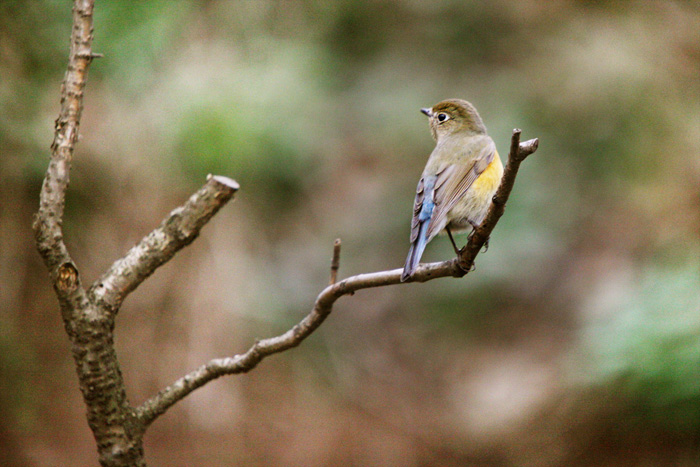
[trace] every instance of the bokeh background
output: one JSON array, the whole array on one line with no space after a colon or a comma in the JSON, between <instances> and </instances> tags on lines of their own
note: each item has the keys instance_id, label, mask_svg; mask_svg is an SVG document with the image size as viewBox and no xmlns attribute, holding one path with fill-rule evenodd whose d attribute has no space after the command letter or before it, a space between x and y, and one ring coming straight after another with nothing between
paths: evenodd
<instances>
[{"instance_id":1,"label":"bokeh background","mask_svg":"<svg viewBox=\"0 0 700 467\"><path fill-rule=\"evenodd\" d=\"M115 0L96 4L94 51L105 54L91 66L65 217L65 238L87 284L99 275L214 173L233 177L243 186L235 201L216 216L197 241L149 279L126 302L118 318L116 340L131 403L138 404L180 376L212 358L243 352L255 339L280 334L305 315L328 280L333 239L342 238L341 276L400 267L407 252L413 190L433 143L420 109L452 96L475 103L504 157L513 127L523 128L523 139L540 137L540 150L524 163L505 214L491 237L491 247L468 277L363 291L341 299L324 325L297 349L269 358L250 374L221 378L191 395L154 423L144 439L150 465L356 466L700 466L700 9L695 2L490 1L148 1ZM23 466L95 465L96 456L57 305L30 228L47 162L67 56L71 17L69 1L0 2L0 464ZM428 246L425 261L451 258L450 241L441 237Z\"/></svg>"}]
</instances>

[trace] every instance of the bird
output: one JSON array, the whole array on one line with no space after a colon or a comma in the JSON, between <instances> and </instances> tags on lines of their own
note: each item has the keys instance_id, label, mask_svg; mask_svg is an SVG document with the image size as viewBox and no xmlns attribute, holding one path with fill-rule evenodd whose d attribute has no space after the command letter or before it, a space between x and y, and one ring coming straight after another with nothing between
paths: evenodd
<instances>
[{"instance_id":1,"label":"bird","mask_svg":"<svg viewBox=\"0 0 700 467\"><path fill-rule=\"evenodd\" d=\"M428 159L416 189L410 235L410 247L401 277L401 282L408 280L416 270L427 244L439 233L446 231L458 256L460 251L455 244L452 233L477 228L486 216L493 197L499 187L503 172L503 166L494 143L476 109L471 103L461 99L446 99L429 108L419 109L428 117L430 130L436 145Z\"/></svg>"}]
</instances>

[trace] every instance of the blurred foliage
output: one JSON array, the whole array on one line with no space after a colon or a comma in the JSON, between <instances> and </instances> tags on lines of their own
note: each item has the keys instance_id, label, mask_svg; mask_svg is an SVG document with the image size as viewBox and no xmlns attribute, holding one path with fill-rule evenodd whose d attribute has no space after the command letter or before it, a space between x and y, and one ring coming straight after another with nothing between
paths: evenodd
<instances>
[{"instance_id":1,"label":"blurred foliage","mask_svg":"<svg viewBox=\"0 0 700 467\"><path fill-rule=\"evenodd\" d=\"M697 376L700 365L700 273L700 250L694 249L690 258L680 258L680 265L669 268L665 263L644 268L623 293L609 300L599 308L606 312L583 328L583 336L590 360L586 362L590 372L587 378L597 384L614 384L635 409L636 416L643 418L649 417L675 430L698 432L700 428L700 381Z\"/></svg>"},{"instance_id":2,"label":"blurred foliage","mask_svg":"<svg viewBox=\"0 0 700 467\"><path fill-rule=\"evenodd\" d=\"M540 150L523 165L510 203L477 267L467 278L361 292L338 303L336 312L307 343L241 378L230 378L199 391L151 429L147 450L151 463L169 465L183 458L196 465L629 465L691 465L698 453L700 321L700 11L694 2L495 1L491 2L410 0L138 2L119 0L96 5L94 51L105 55L92 63L66 210L65 237L86 282L99 275L213 173L234 177L243 186L234 204L222 211L196 242L139 288L121 311L117 341L132 402L137 403L208 358L239 353L255 338L279 333L303 315L327 280L332 239L342 237L341 276L401 266L406 252L413 189L433 144L420 108L449 97L467 98L477 106L504 159L513 127L523 128L523 138L540 137ZM83 411L52 292L32 243L31 222L47 161L69 42L71 10L67 1L0 2L0 367L2 373L0 451L18 453L0 464L53 465L94 462L91 436L78 414ZM454 254L447 240L439 237L428 246L425 261L442 260Z\"/></svg>"},{"instance_id":3,"label":"blurred foliage","mask_svg":"<svg viewBox=\"0 0 700 467\"><path fill-rule=\"evenodd\" d=\"M219 103L218 105L190 111L185 117L186 121L179 125L180 131L176 140L176 146L183 172L195 180L203 180L208 173L222 173L241 174L237 178L240 183L250 188L252 200L261 204L272 203L287 209L293 206L302 192L302 187L312 168L306 162L303 154L297 152L298 146L292 145L293 138L286 138L285 132L264 124L268 122L274 124L277 119L267 120L265 109L256 109L240 112L240 106Z\"/></svg>"}]
</instances>

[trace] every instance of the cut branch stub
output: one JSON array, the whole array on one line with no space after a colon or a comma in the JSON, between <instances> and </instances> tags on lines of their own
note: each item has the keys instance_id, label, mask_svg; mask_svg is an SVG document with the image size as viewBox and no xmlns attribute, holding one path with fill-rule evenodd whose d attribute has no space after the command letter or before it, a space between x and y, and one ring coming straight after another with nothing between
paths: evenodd
<instances>
[{"instance_id":1,"label":"cut branch stub","mask_svg":"<svg viewBox=\"0 0 700 467\"><path fill-rule=\"evenodd\" d=\"M172 258L179 250L188 245L198 236L202 228L234 195L239 188L238 183L227 177L209 175L203 187L193 194L185 204L173 210L162 222L160 226L152 231L136 245L128 251L126 255L112 264L108 271L94 283L88 292L90 300L116 314L125 297L137 287L160 266Z\"/></svg>"}]
</instances>

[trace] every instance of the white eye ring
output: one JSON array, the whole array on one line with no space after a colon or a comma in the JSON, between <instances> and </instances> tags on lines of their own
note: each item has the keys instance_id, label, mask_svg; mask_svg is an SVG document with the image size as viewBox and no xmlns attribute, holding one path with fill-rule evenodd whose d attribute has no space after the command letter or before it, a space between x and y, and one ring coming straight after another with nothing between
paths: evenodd
<instances>
[{"instance_id":1,"label":"white eye ring","mask_svg":"<svg viewBox=\"0 0 700 467\"><path fill-rule=\"evenodd\" d=\"M436 117L439 123L443 123L448 120L450 118L448 114L441 112Z\"/></svg>"}]
</instances>

